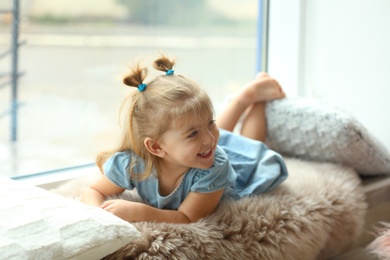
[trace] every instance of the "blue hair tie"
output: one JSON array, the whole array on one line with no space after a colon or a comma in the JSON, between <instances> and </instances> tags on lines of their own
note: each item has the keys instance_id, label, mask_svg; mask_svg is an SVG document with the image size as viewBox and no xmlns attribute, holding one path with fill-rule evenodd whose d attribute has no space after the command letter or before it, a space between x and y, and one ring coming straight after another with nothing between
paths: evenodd
<instances>
[{"instance_id":1,"label":"blue hair tie","mask_svg":"<svg viewBox=\"0 0 390 260\"><path fill-rule=\"evenodd\" d=\"M142 84L144 83L138 85L138 90L139 92L143 92L146 88L146 84Z\"/></svg>"},{"instance_id":2,"label":"blue hair tie","mask_svg":"<svg viewBox=\"0 0 390 260\"><path fill-rule=\"evenodd\" d=\"M166 73L166 75L173 75L174 74L174 70L167 70Z\"/></svg>"}]
</instances>

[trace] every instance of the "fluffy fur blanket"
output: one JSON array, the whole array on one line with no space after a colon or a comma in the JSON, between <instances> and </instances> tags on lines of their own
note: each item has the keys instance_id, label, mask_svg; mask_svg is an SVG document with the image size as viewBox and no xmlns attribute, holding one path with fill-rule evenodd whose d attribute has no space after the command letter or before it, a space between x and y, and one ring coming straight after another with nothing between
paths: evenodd
<instances>
[{"instance_id":1,"label":"fluffy fur blanket","mask_svg":"<svg viewBox=\"0 0 390 260\"><path fill-rule=\"evenodd\" d=\"M355 171L350 168L328 163L309 162L292 159L286 160L290 175L288 180L270 193L250 197L237 201L226 201L222 202L215 213L195 223L189 224L175 224L142 222L133 224L142 234L142 238L134 241L108 256L104 259L273 259L298 259L302 260L325 259L338 254L354 243L359 236L363 228L366 209L365 196L360 184L360 180ZM88 182L79 180L65 185L54 191L69 197L77 197ZM124 195L131 199L137 199L132 192Z\"/></svg>"},{"instance_id":2,"label":"fluffy fur blanket","mask_svg":"<svg viewBox=\"0 0 390 260\"><path fill-rule=\"evenodd\" d=\"M382 223L383 227L379 229L378 230L378 235L372 243L368 246L368 250L379 259L384 260L390 260L390 223Z\"/></svg>"}]
</instances>

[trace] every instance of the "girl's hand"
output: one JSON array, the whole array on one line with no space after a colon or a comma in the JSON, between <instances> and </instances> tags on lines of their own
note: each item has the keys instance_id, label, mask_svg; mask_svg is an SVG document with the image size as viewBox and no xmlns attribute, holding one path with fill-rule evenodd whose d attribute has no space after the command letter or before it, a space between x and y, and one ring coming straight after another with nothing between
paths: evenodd
<instances>
[{"instance_id":1,"label":"girl's hand","mask_svg":"<svg viewBox=\"0 0 390 260\"><path fill-rule=\"evenodd\" d=\"M189 223L194 222L214 212L223 194L223 189L214 192L206 193L190 192L187 197L180 206L178 210L172 210L155 208L146 204L119 199L105 201L100 207L105 210L112 213L123 220L130 222L151 221L156 222L179 223Z\"/></svg>"},{"instance_id":2,"label":"girl's hand","mask_svg":"<svg viewBox=\"0 0 390 260\"><path fill-rule=\"evenodd\" d=\"M137 205L138 203L130 201L118 199L114 199L116 200L109 200L104 202L100 207L105 210L112 213L113 214L120 218L127 221L132 222L138 221L137 217Z\"/></svg>"}]
</instances>

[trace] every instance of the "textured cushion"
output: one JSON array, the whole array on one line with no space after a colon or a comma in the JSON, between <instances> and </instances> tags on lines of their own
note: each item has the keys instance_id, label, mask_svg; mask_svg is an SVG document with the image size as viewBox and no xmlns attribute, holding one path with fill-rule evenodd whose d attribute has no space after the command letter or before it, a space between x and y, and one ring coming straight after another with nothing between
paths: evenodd
<instances>
[{"instance_id":1,"label":"textured cushion","mask_svg":"<svg viewBox=\"0 0 390 260\"><path fill-rule=\"evenodd\" d=\"M359 174L364 175L390 174L390 157L389 153L355 118L345 111L326 102L314 99L302 98L287 98L280 100L276 100L268 103L266 108L268 135L266 142L269 147L287 156L318 161L324 161L345 164L355 169Z\"/></svg>"},{"instance_id":2,"label":"textured cushion","mask_svg":"<svg viewBox=\"0 0 390 260\"><path fill-rule=\"evenodd\" d=\"M6 178L0 178L0 259L100 259L117 250L140 235L133 225L116 217L112 214L98 208L85 205L79 201L68 199L40 188Z\"/></svg>"}]
</instances>

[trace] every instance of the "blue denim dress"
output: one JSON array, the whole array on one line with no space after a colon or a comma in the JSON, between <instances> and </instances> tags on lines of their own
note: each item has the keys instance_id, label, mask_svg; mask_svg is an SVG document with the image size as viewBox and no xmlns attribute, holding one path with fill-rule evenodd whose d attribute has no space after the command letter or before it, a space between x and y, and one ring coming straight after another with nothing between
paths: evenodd
<instances>
[{"instance_id":1,"label":"blue denim dress","mask_svg":"<svg viewBox=\"0 0 390 260\"><path fill-rule=\"evenodd\" d=\"M191 168L184 176L180 184L172 193L167 196L161 196L159 192L158 180L155 173L145 180L139 181L130 178L129 169L130 161L131 157L136 155L130 152L120 152L115 154L105 163L104 168L105 175L114 183L122 188L131 190L136 188L141 198L148 204L156 208L171 209L178 209L181 204L190 192L196 192L207 193L219 190L224 189L223 199L229 198L238 199L246 196L263 193L272 190L287 178L288 174L286 166L281 155L271 150L263 143L220 129L221 134L216 151L214 165L208 169L201 169ZM136 172L142 172L145 166L139 157L138 162L134 170Z\"/></svg>"}]
</instances>

